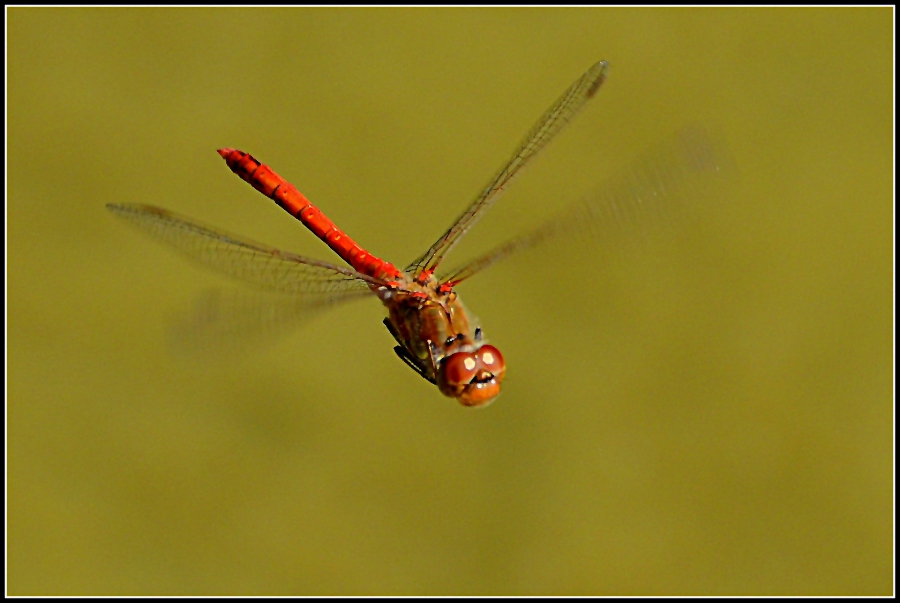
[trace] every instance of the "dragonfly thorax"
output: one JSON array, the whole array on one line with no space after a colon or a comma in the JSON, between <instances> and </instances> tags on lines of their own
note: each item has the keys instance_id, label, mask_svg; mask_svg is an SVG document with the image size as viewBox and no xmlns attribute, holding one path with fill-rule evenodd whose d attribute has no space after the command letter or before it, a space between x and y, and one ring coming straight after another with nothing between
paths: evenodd
<instances>
[{"instance_id":1,"label":"dragonfly thorax","mask_svg":"<svg viewBox=\"0 0 900 603\"><path fill-rule=\"evenodd\" d=\"M498 350L484 341L480 327L474 325L457 294L449 288L442 289L432 276L422 282L412 280L387 295L382 295L382 300L388 310L386 325L399 344L395 350L399 356L426 379L436 384L444 395L456 398L465 406L482 406L491 401L498 393L505 370L503 358Z\"/></svg>"}]
</instances>

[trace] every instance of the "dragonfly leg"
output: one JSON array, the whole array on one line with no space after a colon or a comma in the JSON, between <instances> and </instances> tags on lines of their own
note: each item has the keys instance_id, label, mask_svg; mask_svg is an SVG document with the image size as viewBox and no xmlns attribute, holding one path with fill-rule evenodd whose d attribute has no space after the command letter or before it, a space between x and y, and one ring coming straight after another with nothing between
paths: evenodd
<instances>
[{"instance_id":1,"label":"dragonfly leg","mask_svg":"<svg viewBox=\"0 0 900 603\"><path fill-rule=\"evenodd\" d=\"M428 351L429 353L429 358L433 375L437 375L438 371L438 359L436 350L434 345L431 340L427 340Z\"/></svg>"},{"instance_id":2,"label":"dragonfly leg","mask_svg":"<svg viewBox=\"0 0 900 603\"><path fill-rule=\"evenodd\" d=\"M402 360L423 378L433 384L437 382L427 374L411 357L408 351L403 346L395 346L394 350L397 356Z\"/></svg>"},{"instance_id":3,"label":"dragonfly leg","mask_svg":"<svg viewBox=\"0 0 900 603\"><path fill-rule=\"evenodd\" d=\"M394 350L396 354L400 359L414 370L418 374L432 384L436 384L435 379L428 375L426 371L421 365L421 360L412 356L409 350L407 349L389 318L384 318L383 323L399 345L395 346Z\"/></svg>"},{"instance_id":4,"label":"dragonfly leg","mask_svg":"<svg viewBox=\"0 0 900 603\"><path fill-rule=\"evenodd\" d=\"M400 338L398 333L388 317L383 320L383 323L387 329L400 346L404 348L404 342Z\"/></svg>"}]
</instances>

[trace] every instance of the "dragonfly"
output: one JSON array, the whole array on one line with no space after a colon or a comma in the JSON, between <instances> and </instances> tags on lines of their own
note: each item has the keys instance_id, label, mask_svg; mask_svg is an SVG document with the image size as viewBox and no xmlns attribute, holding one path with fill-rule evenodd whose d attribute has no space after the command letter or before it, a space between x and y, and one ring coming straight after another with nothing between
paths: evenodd
<instances>
[{"instance_id":1,"label":"dragonfly","mask_svg":"<svg viewBox=\"0 0 900 603\"><path fill-rule=\"evenodd\" d=\"M598 221L615 221L666 195L686 174L705 170L707 144L679 136L659 152L622 186L577 202L539 227L500 245L460 267L444 271L441 264L455 246L500 197L512 181L584 107L594 97L608 76L608 62L596 62L561 95L532 127L507 163L501 168L449 228L420 256L402 269L366 250L323 214L297 188L249 154L229 147L217 150L232 171L302 223L338 255L348 266L339 265L277 249L153 206L134 204L107 204L112 213L136 225L195 260L235 277L273 290L296 295L308 309L375 295L388 311L384 323L396 343L393 351L417 374L466 407L484 407L497 397L506 374L506 362L498 348L488 343L483 331L461 302L456 286L504 258L549 239L577 232Z\"/></svg>"}]
</instances>

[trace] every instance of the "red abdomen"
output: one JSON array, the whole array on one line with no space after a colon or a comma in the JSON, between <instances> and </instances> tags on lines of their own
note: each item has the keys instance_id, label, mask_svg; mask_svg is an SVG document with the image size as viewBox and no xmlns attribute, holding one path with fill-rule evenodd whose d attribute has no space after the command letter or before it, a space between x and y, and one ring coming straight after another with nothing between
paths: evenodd
<instances>
[{"instance_id":1,"label":"red abdomen","mask_svg":"<svg viewBox=\"0 0 900 603\"><path fill-rule=\"evenodd\" d=\"M292 185L273 171L270 167L261 163L249 154L229 147L217 150L231 170L300 221L351 266L360 273L382 280L393 280L400 276L400 271L390 263L370 254L343 232L301 193Z\"/></svg>"}]
</instances>

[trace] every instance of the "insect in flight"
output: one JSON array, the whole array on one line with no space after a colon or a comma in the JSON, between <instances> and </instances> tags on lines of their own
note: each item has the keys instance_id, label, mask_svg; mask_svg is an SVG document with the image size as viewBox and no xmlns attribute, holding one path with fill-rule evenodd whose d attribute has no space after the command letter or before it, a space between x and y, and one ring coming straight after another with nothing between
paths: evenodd
<instances>
[{"instance_id":1,"label":"insect in flight","mask_svg":"<svg viewBox=\"0 0 900 603\"><path fill-rule=\"evenodd\" d=\"M604 219L619 220L621 214L666 193L681 172L696 169L697 145L678 142L660 153L660 167L642 179L643 186L617 196L602 195L575 204L554 219L524 235L503 244L459 268L436 275L441 262L479 218L495 203L514 177L548 144L597 92L607 76L607 62L597 62L578 78L536 123L512 157L446 232L424 253L402 270L370 253L343 232L291 184L247 153L229 148L218 150L230 169L301 222L349 264L350 268L286 252L210 227L153 206L129 204L108 204L109 211L130 221L197 260L243 280L300 296L312 304L330 304L374 294L382 301L389 315L383 321L396 342L395 353L414 371L465 406L485 406L498 395L507 369L499 349L487 343L481 328L469 316L455 289L459 283L503 258L558 234L574 232L585 224Z\"/></svg>"}]
</instances>

